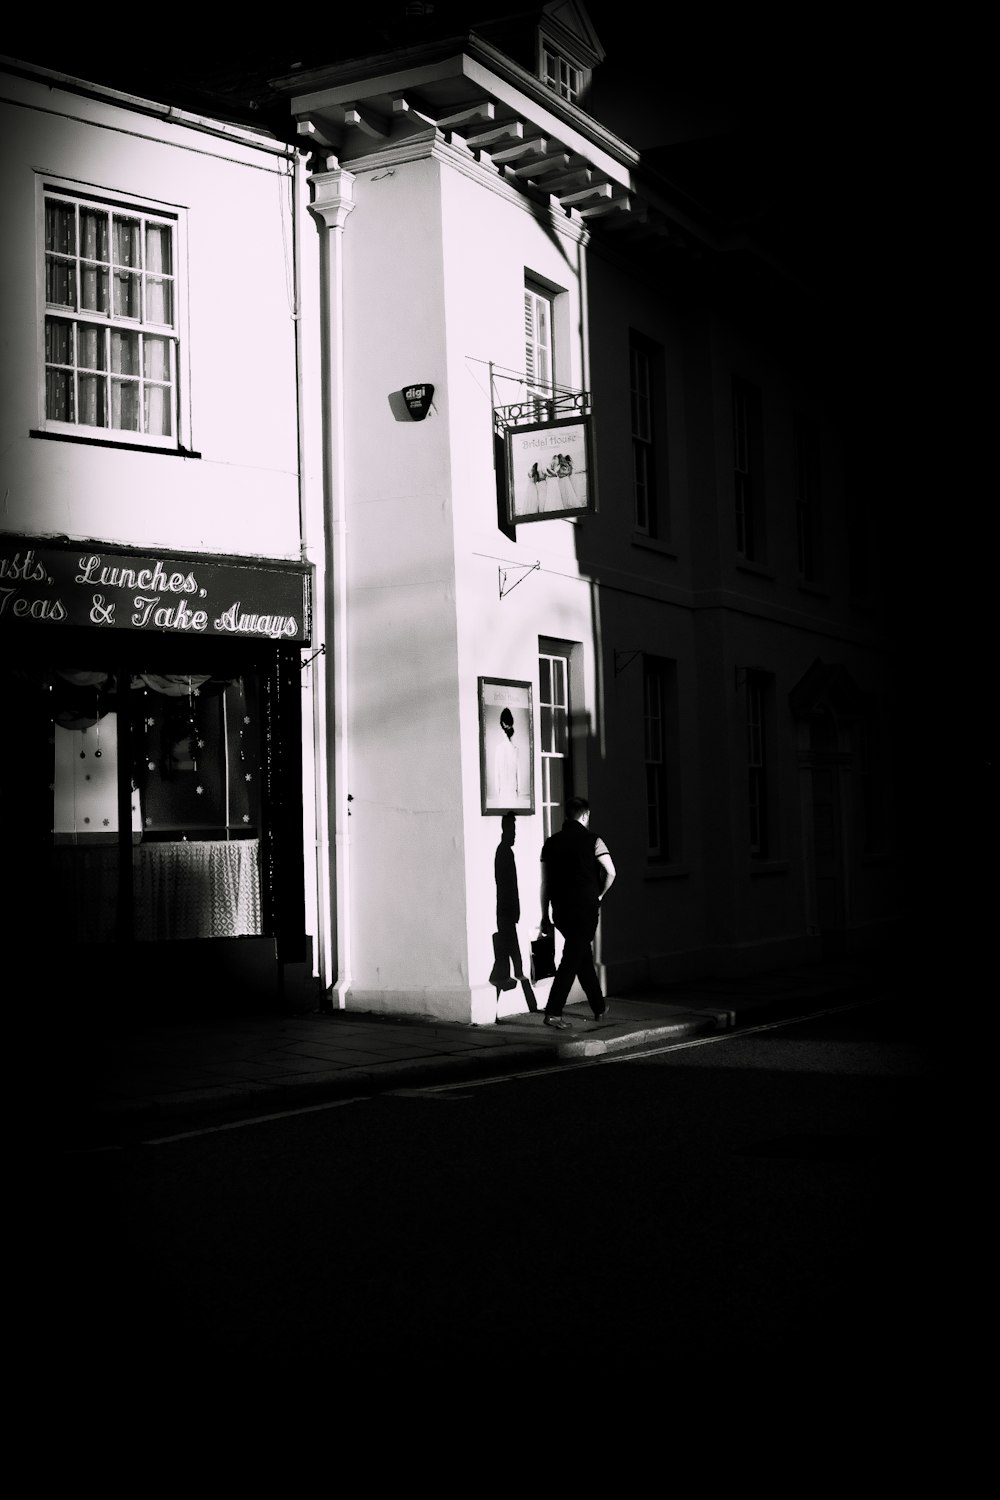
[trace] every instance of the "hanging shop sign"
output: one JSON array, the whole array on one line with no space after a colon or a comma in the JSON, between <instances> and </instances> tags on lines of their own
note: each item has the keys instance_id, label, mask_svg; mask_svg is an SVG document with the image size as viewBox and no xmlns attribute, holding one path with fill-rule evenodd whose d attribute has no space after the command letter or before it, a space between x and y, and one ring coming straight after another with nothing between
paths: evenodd
<instances>
[{"instance_id":1,"label":"hanging shop sign","mask_svg":"<svg viewBox=\"0 0 1000 1500\"><path fill-rule=\"evenodd\" d=\"M508 509L508 521L514 524L576 515L596 509L592 469L590 417L576 417L571 419L541 424L507 427L505 435Z\"/></svg>"},{"instance_id":2,"label":"hanging shop sign","mask_svg":"<svg viewBox=\"0 0 1000 1500\"><path fill-rule=\"evenodd\" d=\"M12 537L0 538L0 623L64 625L194 636L218 636L309 645L311 629L311 567L304 564L258 562L162 553L148 555L104 550L97 544L78 544L69 548Z\"/></svg>"}]
</instances>

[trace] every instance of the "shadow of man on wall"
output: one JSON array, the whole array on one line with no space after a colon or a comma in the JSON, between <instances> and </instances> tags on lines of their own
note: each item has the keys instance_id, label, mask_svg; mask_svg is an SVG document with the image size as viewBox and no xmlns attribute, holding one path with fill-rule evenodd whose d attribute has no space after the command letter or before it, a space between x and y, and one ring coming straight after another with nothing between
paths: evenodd
<instances>
[{"instance_id":1,"label":"shadow of man on wall","mask_svg":"<svg viewBox=\"0 0 1000 1500\"><path fill-rule=\"evenodd\" d=\"M496 909L497 931L493 934L494 964L490 979L499 997L501 992L514 989L520 981L529 1012L537 1012L537 1003L529 978L525 976L517 930L520 908L517 872L513 849L516 837L516 814L509 812L503 815L501 822L501 840L496 849L494 865L496 888Z\"/></svg>"}]
</instances>

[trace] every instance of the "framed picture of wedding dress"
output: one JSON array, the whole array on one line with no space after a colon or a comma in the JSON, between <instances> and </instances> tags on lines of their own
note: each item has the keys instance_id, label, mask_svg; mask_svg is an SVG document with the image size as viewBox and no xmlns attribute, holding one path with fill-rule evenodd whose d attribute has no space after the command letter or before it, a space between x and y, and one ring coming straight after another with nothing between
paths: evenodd
<instances>
[{"instance_id":1,"label":"framed picture of wedding dress","mask_svg":"<svg viewBox=\"0 0 1000 1500\"><path fill-rule=\"evenodd\" d=\"M534 813L534 759L532 686L530 682L482 676L478 678L482 813L501 815L508 812L527 814Z\"/></svg>"},{"instance_id":2,"label":"framed picture of wedding dress","mask_svg":"<svg viewBox=\"0 0 1000 1500\"><path fill-rule=\"evenodd\" d=\"M508 428L505 435L506 448L508 520L511 524L578 515L595 509L595 495L592 477L590 417Z\"/></svg>"}]
</instances>

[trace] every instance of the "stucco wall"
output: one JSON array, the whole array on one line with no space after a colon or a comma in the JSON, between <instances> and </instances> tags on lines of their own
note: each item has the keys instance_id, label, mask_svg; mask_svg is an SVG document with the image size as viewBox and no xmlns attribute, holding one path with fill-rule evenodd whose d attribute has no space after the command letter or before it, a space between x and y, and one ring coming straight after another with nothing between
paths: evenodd
<instances>
[{"instance_id":1,"label":"stucco wall","mask_svg":"<svg viewBox=\"0 0 1000 1500\"><path fill-rule=\"evenodd\" d=\"M464 170L449 147L359 175L345 232L345 337L351 700L352 1005L423 1010L432 989L438 1006L462 1019L493 1020L498 998L489 983L496 902L494 860L501 820L481 811L478 680L483 675L531 682L537 719L538 638L544 634L585 644L589 702L593 702L593 620L591 590L578 574L574 523L559 520L522 526L513 541L498 528L491 406L523 398L524 384L509 377L524 365L523 292L526 269L566 292L557 329L558 378L569 386L585 384L580 303L580 234L559 232L510 189L491 190L486 172ZM517 848L524 959L537 918L540 830L538 746L534 746L536 814L519 818ZM420 424L400 413L398 395L408 383L434 383L434 408ZM500 570L526 582L500 599ZM499 372L491 390L490 361Z\"/></svg>"},{"instance_id":2,"label":"stucco wall","mask_svg":"<svg viewBox=\"0 0 1000 1500\"><path fill-rule=\"evenodd\" d=\"M355 207L344 230L346 549L349 596L348 701L339 707L347 716L353 971L350 1002L361 1008L443 1012L466 1018L468 986L458 723L452 495L448 429L438 165L428 158L389 170L357 174ZM415 381L435 384L434 406L422 423L411 420L400 393Z\"/></svg>"},{"instance_id":3,"label":"stucco wall","mask_svg":"<svg viewBox=\"0 0 1000 1500\"><path fill-rule=\"evenodd\" d=\"M8 531L72 536L91 535L127 545L297 558L299 554L295 349L292 298L291 166L275 153L5 74L0 116L4 145L0 175L9 230L3 242L4 347L0 383L0 482L6 497L2 523ZM149 202L177 210L184 261L178 269L181 322L181 358L188 377L183 395L194 459L29 437L40 425L37 282L41 274L41 250L36 237L36 184L61 180L115 200Z\"/></svg>"}]
</instances>

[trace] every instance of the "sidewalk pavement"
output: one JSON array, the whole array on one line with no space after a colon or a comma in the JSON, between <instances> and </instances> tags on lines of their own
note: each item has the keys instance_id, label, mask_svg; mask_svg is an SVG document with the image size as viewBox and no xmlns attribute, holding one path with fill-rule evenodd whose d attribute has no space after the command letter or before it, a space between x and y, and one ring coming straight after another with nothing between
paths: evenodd
<instances>
[{"instance_id":1,"label":"sidewalk pavement","mask_svg":"<svg viewBox=\"0 0 1000 1500\"><path fill-rule=\"evenodd\" d=\"M473 1079L543 1067L707 1035L808 1010L890 994L895 987L893 970L877 957L863 956L776 971L739 980L702 980L609 1000L608 1018L595 1022L586 1003L566 1006L567 1031L545 1028L541 1013L522 1012L483 1026L349 1012L262 1015L119 1026L71 1053L61 1094L65 1121L141 1122L295 1108L411 1087Z\"/></svg>"}]
</instances>

